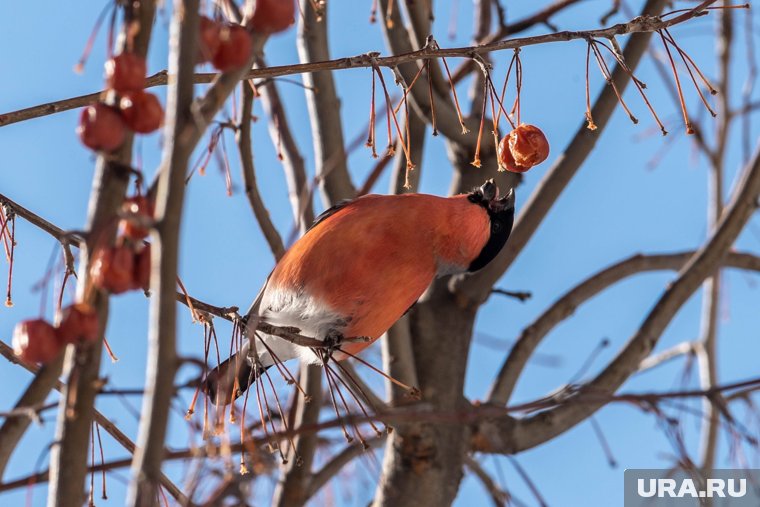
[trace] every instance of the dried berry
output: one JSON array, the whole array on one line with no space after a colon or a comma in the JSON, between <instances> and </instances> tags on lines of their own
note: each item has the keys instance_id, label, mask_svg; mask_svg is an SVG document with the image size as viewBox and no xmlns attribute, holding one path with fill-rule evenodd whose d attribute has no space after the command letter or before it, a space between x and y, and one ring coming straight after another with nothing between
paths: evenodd
<instances>
[{"instance_id":1,"label":"dried berry","mask_svg":"<svg viewBox=\"0 0 760 507\"><path fill-rule=\"evenodd\" d=\"M549 156L549 143L541 130L533 125L521 124L500 141L498 151L499 162L501 167L513 172L525 172L534 166L542 162Z\"/></svg>"},{"instance_id":2,"label":"dried berry","mask_svg":"<svg viewBox=\"0 0 760 507\"><path fill-rule=\"evenodd\" d=\"M124 141L126 134L126 128L123 119L117 111L101 102L90 106L83 109L80 118L79 124L77 128L77 134L84 145L93 150L100 151L112 151L119 147Z\"/></svg>"},{"instance_id":3,"label":"dried berry","mask_svg":"<svg viewBox=\"0 0 760 507\"><path fill-rule=\"evenodd\" d=\"M96 311L91 305L84 303L77 303L63 309L62 318L57 330L59 339L64 343L92 342L98 339L98 316Z\"/></svg>"},{"instance_id":4,"label":"dried berry","mask_svg":"<svg viewBox=\"0 0 760 507\"><path fill-rule=\"evenodd\" d=\"M121 228L123 235L131 239L136 240L144 239L149 234L149 230L145 225L153 219L154 207L153 203L147 196L141 195L136 195L126 199L122 205L121 211L126 216L121 221Z\"/></svg>"},{"instance_id":5,"label":"dried berry","mask_svg":"<svg viewBox=\"0 0 760 507\"><path fill-rule=\"evenodd\" d=\"M220 44L213 58L212 63L216 69L224 72L243 67L248 62L252 48L250 36L247 30L241 26L237 25L226 25L220 31Z\"/></svg>"},{"instance_id":6,"label":"dried berry","mask_svg":"<svg viewBox=\"0 0 760 507\"><path fill-rule=\"evenodd\" d=\"M139 89L138 91L130 92L124 94L121 99L119 105L124 122L129 128L135 132L145 134L153 132L161 126L164 116L164 112L160 102L157 96Z\"/></svg>"},{"instance_id":7,"label":"dried berry","mask_svg":"<svg viewBox=\"0 0 760 507\"><path fill-rule=\"evenodd\" d=\"M108 291L113 294L119 294L131 290L133 286L134 256L133 250L125 245L121 245L97 250L90 269L93 284L97 287Z\"/></svg>"},{"instance_id":8,"label":"dried berry","mask_svg":"<svg viewBox=\"0 0 760 507\"><path fill-rule=\"evenodd\" d=\"M147 66L144 58L134 53L126 52L120 54L106 62L105 66L107 87L120 93L124 93L132 91L141 90L145 85Z\"/></svg>"},{"instance_id":9,"label":"dried berry","mask_svg":"<svg viewBox=\"0 0 760 507\"><path fill-rule=\"evenodd\" d=\"M221 25L217 22L207 17L204 16L200 17L197 64L206 63L211 61L219 48L220 42L220 35Z\"/></svg>"},{"instance_id":10,"label":"dried berry","mask_svg":"<svg viewBox=\"0 0 760 507\"><path fill-rule=\"evenodd\" d=\"M148 290L150 285L151 263L151 248L150 244L146 244L140 251L135 254L134 261L133 288L136 289Z\"/></svg>"},{"instance_id":11,"label":"dried berry","mask_svg":"<svg viewBox=\"0 0 760 507\"><path fill-rule=\"evenodd\" d=\"M12 340L13 348L15 354L25 360L32 362L46 364L52 361L60 354L64 344L59 340L55 328L43 319L33 319L20 322L15 327Z\"/></svg>"},{"instance_id":12,"label":"dried berry","mask_svg":"<svg viewBox=\"0 0 760 507\"><path fill-rule=\"evenodd\" d=\"M256 0L254 11L250 20L250 25L254 30L264 33L274 33L283 31L290 27L295 22L295 6L293 0Z\"/></svg>"}]
</instances>

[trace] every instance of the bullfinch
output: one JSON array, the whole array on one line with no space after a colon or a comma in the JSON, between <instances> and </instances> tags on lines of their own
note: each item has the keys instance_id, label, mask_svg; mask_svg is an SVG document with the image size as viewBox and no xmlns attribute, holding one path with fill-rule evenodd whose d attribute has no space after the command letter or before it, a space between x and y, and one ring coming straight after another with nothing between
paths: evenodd
<instances>
[{"instance_id":1,"label":"bullfinch","mask_svg":"<svg viewBox=\"0 0 760 507\"><path fill-rule=\"evenodd\" d=\"M343 351L356 354L376 340L407 312L436 277L476 271L484 267L500 252L510 235L514 218L514 195L512 189L502 198L492 179L469 193L445 198L426 194L368 195L336 205L320 215L312 226L283 256L270 275L249 313L244 335L252 336L256 321L297 328L302 335L322 340L340 337L367 337L368 341L344 342L332 356L335 361L348 357ZM208 374L203 385L206 392L219 403L225 404L245 391L262 369L253 367L247 341L240 351ZM255 347L260 367L267 368L275 363L299 357L311 362L321 362L320 357L309 348L293 344L281 338L255 331L265 346L257 340Z\"/></svg>"}]
</instances>

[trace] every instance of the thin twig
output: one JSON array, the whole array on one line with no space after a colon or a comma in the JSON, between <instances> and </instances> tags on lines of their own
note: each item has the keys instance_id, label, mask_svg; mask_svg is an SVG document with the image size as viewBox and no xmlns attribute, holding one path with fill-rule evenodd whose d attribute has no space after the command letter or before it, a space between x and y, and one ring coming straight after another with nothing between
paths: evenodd
<instances>
[{"instance_id":1,"label":"thin twig","mask_svg":"<svg viewBox=\"0 0 760 507\"><path fill-rule=\"evenodd\" d=\"M195 143L183 135L190 124L195 128L196 119L193 114L193 71L196 59L199 18L198 12L199 0L176 0L171 28L172 37L176 42L172 46L170 60L174 75L168 92L165 134L174 141L165 145L162 169L159 173L156 200L155 226L153 231L150 312L146 374L146 392L138 432L138 448L134 455L127 505L136 506L152 504L158 495L163 455L163 446L165 442L175 374L179 366L176 353L176 320L177 308L175 302L179 257L179 239L187 169Z\"/></svg>"},{"instance_id":2,"label":"thin twig","mask_svg":"<svg viewBox=\"0 0 760 507\"><path fill-rule=\"evenodd\" d=\"M241 86L242 90L241 98L242 102L238 129L236 136L240 157L241 168L246 195L253 213L276 261L280 259L285 253L285 248L281 237L273 223L259 191L255 174L251 136L251 122L254 94L249 82L243 81Z\"/></svg>"},{"instance_id":3,"label":"thin twig","mask_svg":"<svg viewBox=\"0 0 760 507\"><path fill-rule=\"evenodd\" d=\"M704 2L679 16L666 20L660 20L652 16L640 16L626 23L616 24L606 28L582 31L562 31L536 36L497 41L481 45L455 48L435 48L427 45L421 49L391 56L374 58L365 54L344 58L270 67L263 69L255 69L241 75L239 79L254 79L313 73L318 71L377 66L393 68L405 63L447 57L471 58L472 54L480 54L541 44L592 38L610 39L615 36L638 33L650 33L685 22L705 12L705 6L714 2L714 0ZM91 104L98 100L102 91L82 96L50 102L24 109L0 114L0 127L18 122L61 112ZM146 86L161 86L168 84L168 75L165 70L148 77ZM220 75L211 73L199 73L194 76L194 83L214 83ZM221 98L221 90L215 90L213 98L214 102Z\"/></svg>"}]
</instances>

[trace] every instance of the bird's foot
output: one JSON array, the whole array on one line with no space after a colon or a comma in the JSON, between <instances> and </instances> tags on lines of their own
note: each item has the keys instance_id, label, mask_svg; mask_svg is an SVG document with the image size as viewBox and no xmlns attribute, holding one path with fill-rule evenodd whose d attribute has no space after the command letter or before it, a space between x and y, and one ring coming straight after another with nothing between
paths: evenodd
<instances>
[{"instance_id":1,"label":"bird's foot","mask_svg":"<svg viewBox=\"0 0 760 507\"><path fill-rule=\"evenodd\" d=\"M334 329L331 329L325 336L323 341L324 345L324 356L328 361L332 356L333 352L338 349L345 339L344 335L341 332Z\"/></svg>"}]
</instances>

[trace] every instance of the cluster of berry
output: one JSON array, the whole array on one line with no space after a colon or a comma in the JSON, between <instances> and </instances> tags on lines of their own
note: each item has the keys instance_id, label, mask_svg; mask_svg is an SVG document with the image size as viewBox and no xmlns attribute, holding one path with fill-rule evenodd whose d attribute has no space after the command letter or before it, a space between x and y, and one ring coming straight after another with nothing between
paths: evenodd
<instances>
[{"instance_id":1,"label":"cluster of berry","mask_svg":"<svg viewBox=\"0 0 760 507\"><path fill-rule=\"evenodd\" d=\"M98 317L94 308L87 304L77 303L64 309L60 323L56 327L41 318L26 320L17 324L14 330L12 341L15 354L27 361L46 364L54 360L68 343L92 342L98 338Z\"/></svg>"},{"instance_id":2,"label":"cluster of berry","mask_svg":"<svg viewBox=\"0 0 760 507\"><path fill-rule=\"evenodd\" d=\"M144 91L146 76L146 63L144 58L131 52L124 52L107 61L105 65L107 89L104 96L105 100L84 108L81 114L77 132L83 144L92 150L101 151L113 151L123 144L128 129L138 133L145 134L157 130L163 121L164 112L160 102L154 94Z\"/></svg>"}]
</instances>

